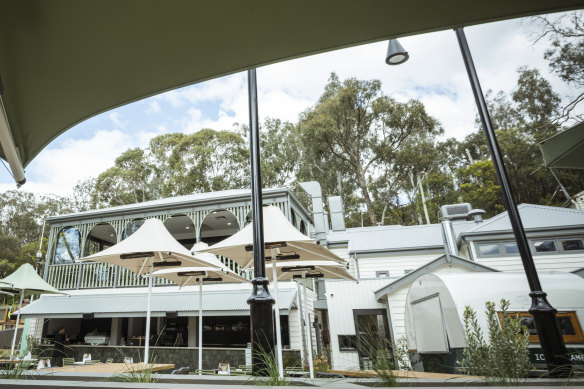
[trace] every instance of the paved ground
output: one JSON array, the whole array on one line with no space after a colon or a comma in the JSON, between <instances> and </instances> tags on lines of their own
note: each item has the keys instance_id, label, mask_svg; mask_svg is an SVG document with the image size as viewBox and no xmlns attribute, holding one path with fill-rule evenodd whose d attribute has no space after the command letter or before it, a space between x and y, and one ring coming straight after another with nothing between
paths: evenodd
<instances>
[{"instance_id":1,"label":"paved ground","mask_svg":"<svg viewBox=\"0 0 584 389\"><path fill-rule=\"evenodd\" d=\"M233 376L213 376L177 375L159 374L159 383L151 384L108 382L104 381L113 374L109 373L78 373L65 371L43 376L32 374L31 379L25 380L0 380L0 389L8 388L21 389L39 389L58 388L71 389L75 388L92 389L136 389L140 388L149 389L200 389L204 388L219 389L243 389L260 387L249 377ZM405 378L399 380L402 387L421 387L444 388L460 387L487 388L497 388L497 386L488 385L480 379L457 376L453 378L437 377L427 378ZM375 379L363 378L348 378L344 379L291 379L291 386L297 386L348 389L362 389L375 386L379 381ZM547 379L530 379L525 382L524 388L560 387L567 384L576 387L584 388L584 379L573 380L566 382Z\"/></svg>"}]
</instances>

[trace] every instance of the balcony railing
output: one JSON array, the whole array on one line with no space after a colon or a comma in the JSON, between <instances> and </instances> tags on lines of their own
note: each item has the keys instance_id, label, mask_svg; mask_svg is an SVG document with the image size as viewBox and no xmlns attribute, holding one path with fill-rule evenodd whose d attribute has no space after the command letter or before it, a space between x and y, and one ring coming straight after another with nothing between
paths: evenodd
<instances>
[{"instance_id":1,"label":"balcony railing","mask_svg":"<svg viewBox=\"0 0 584 389\"><path fill-rule=\"evenodd\" d=\"M129 287L148 286L148 279L124 268L114 265L101 263L87 262L85 263L59 264L49 266L47 282L58 289L75 289ZM172 285L174 283L166 279L155 277L152 284L156 286L165 285Z\"/></svg>"}]
</instances>

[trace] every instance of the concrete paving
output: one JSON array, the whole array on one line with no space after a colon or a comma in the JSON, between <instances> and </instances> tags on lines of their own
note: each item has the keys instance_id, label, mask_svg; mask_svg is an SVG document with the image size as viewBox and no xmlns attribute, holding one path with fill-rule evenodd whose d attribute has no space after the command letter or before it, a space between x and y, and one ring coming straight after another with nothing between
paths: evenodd
<instances>
[{"instance_id":1,"label":"concrete paving","mask_svg":"<svg viewBox=\"0 0 584 389\"><path fill-rule=\"evenodd\" d=\"M13 380L0 380L0 389L8 388L21 389L46 389L50 388L79 389L136 389L140 388L149 389L196 389L200 388L223 389L242 389L263 387L256 384L250 377L240 376L205 376L160 374L158 383L149 384L109 382L105 381L111 374L96 373L92 374L83 373L69 374L61 372L53 375L32 375L29 379ZM290 386L303 387L315 387L347 389L363 389L369 387L374 387L381 382L375 379L364 379L347 378L343 379L291 379ZM399 387L422 387L443 388L462 387L485 388L498 388L498 386L491 386L481 380L462 377L453 379L399 379ZM584 379L575 379L567 381L548 379L528 379L522 387L527 388L557 387L567 385L573 387L584 388Z\"/></svg>"}]
</instances>

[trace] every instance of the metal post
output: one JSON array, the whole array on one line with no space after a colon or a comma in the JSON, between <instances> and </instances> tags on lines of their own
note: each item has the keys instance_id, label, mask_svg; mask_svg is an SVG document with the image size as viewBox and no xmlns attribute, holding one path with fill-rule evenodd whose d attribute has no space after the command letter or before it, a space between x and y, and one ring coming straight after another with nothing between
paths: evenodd
<instances>
[{"instance_id":1,"label":"metal post","mask_svg":"<svg viewBox=\"0 0 584 389\"><path fill-rule=\"evenodd\" d=\"M199 307L198 330L198 363L199 375L202 375L202 350L203 344L202 340L203 330L203 320L202 309L203 297L202 299L203 291L203 279L201 276L199 279Z\"/></svg>"},{"instance_id":2,"label":"metal post","mask_svg":"<svg viewBox=\"0 0 584 389\"><path fill-rule=\"evenodd\" d=\"M25 290L23 289L21 292L18 310L17 318L15 324L14 332L13 337L11 348L10 359L11 361L14 360L14 352L15 348L18 329L18 327L20 319L20 314L22 307L24 294ZM24 332L23 330L23 334L24 336Z\"/></svg>"},{"instance_id":3,"label":"metal post","mask_svg":"<svg viewBox=\"0 0 584 389\"><path fill-rule=\"evenodd\" d=\"M542 289L517 207L515 203L500 151L484 97L464 32L461 27L455 30L477 106L499 183L500 183L504 202L507 210L531 292L532 305L528 312L533 316L541 346L545 357L549 375L553 377L565 377L571 373L571 367L566 348L556 320L557 311L549 303Z\"/></svg>"},{"instance_id":4,"label":"metal post","mask_svg":"<svg viewBox=\"0 0 584 389\"><path fill-rule=\"evenodd\" d=\"M265 276L265 253L263 233L262 192L260 154L256 69L250 69L248 74L249 109L250 119L250 148L252 212L254 265L254 278L252 282L253 288L252 293L247 302L250 306L250 322L252 353L252 371L256 374L267 374L265 367L265 360L261 354L272 354L274 347L274 336L272 306L275 302L273 297L269 294L268 285L269 281Z\"/></svg>"},{"instance_id":5,"label":"metal post","mask_svg":"<svg viewBox=\"0 0 584 389\"><path fill-rule=\"evenodd\" d=\"M153 268L152 263L152 259L150 259L150 263L148 275L148 283L147 306L146 319L145 342L144 363L149 364L150 332L151 305L152 283L152 277L153 279L152 272Z\"/></svg>"},{"instance_id":6,"label":"metal post","mask_svg":"<svg viewBox=\"0 0 584 389\"><path fill-rule=\"evenodd\" d=\"M278 297L278 285L276 264L276 260L277 250L272 248L271 253L271 263L274 289L275 295L274 299L276 300L274 307L275 314L276 342L277 360L279 375L280 378L284 378L283 367L283 358L282 349L281 330L280 315L278 303L277 301Z\"/></svg>"},{"instance_id":7,"label":"metal post","mask_svg":"<svg viewBox=\"0 0 584 389\"><path fill-rule=\"evenodd\" d=\"M314 379L314 372L312 351L311 332L311 326L309 321L308 306L307 294L306 281L306 272L302 272L303 291L304 319L304 323L306 334L307 342L307 350L309 369L309 373L310 379Z\"/></svg>"}]
</instances>

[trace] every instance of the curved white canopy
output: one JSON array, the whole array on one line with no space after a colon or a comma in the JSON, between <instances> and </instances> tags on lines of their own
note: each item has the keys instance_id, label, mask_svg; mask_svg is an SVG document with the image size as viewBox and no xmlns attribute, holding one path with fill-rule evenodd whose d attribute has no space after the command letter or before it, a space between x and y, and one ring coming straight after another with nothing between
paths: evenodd
<instances>
[{"instance_id":1,"label":"curved white canopy","mask_svg":"<svg viewBox=\"0 0 584 389\"><path fill-rule=\"evenodd\" d=\"M319 278L356 280L348 271L346 265L331 261L276 261L276 276L278 281L287 280L298 278L302 278L302 274L306 271L306 278ZM272 270L273 262L266 262L266 277L271 281L273 281L273 274Z\"/></svg>"},{"instance_id":2,"label":"curved white canopy","mask_svg":"<svg viewBox=\"0 0 584 389\"><path fill-rule=\"evenodd\" d=\"M274 247L278 253L276 259L281 260L291 259L300 260L329 260L344 264L346 262L326 248L317 244L316 241L298 231L288 220L279 208L272 206L263 207L263 215L264 241L266 249L266 259L271 259L270 248ZM253 224L249 224L240 231L228 238L200 252L209 252L232 259L244 268L250 266L253 262Z\"/></svg>"},{"instance_id":3,"label":"curved white canopy","mask_svg":"<svg viewBox=\"0 0 584 389\"><path fill-rule=\"evenodd\" d=\"M111 247L90 256L83 258L82 261L103 262L121 266L138 274L144 274L148 272L148 263L151 259L157 268L166 267L165 264L169 267L202 266L209 265L203 260L193 257L188 250L181 245L168 231L160 219L148 219L144 223L137 231L124 240Z\"/></svg>"}]
</instances>

